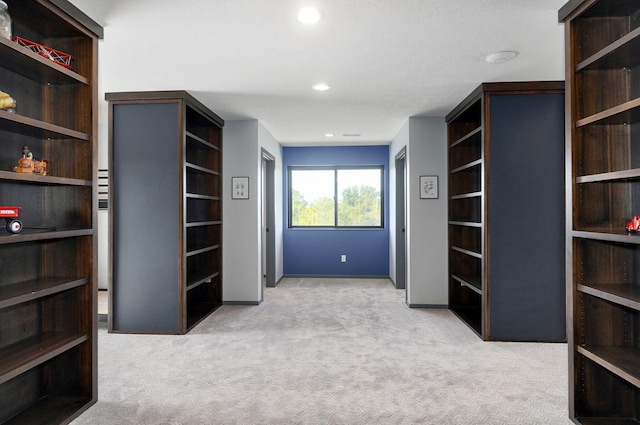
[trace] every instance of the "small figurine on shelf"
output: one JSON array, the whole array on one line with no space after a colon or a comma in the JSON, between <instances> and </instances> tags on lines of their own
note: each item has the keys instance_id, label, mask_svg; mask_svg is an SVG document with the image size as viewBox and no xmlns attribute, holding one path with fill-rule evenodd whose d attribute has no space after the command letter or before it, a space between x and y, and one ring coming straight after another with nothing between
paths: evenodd
<instances>
[{"instance_id":1,"label":"small figurine on shelf","mask_svg":"<svg viewBox=\"0 0 640 425\"><path fill-rule=\"evenodd\" d=\"M5 228L10 233L16 234L20 232L23 227L22 222L18 218L21 207L17 206L0 206L0 218L4 218L6 223Z\"/></svg>"},{"instance_id":2,"label":"small figurine on shelf","mask_svg":"<svg viewBox=\"0 0 640 425\"><path fill-rule=\"evenodd\" d=\"M23 146L22 151L22 157L18 161L18 166L13 167L13 171L20 173L37 174L45 176L47 175L47 160L38 160L33 158L33 155L28 146Z\"/></svg>"},{"instance_id":3,"label":"small figurine on shelf","mask_svg":"<svg viewBox=\"0 0 640 425\"><path fill-rule=\"evenodd\" d=\"M24 145L22 149L22 157L31 160L33 159L33 155L28 146Z\"/></svg>"},{"instance_id":4,"label":"small figurine on shelf","mask_svg":"<svg viewBox=\"0 0 640 425\"><path fill-rule=\"evenodd\" d=\"M9 94L2 91L0 91L0 109L6 110L7 112L11 113L15 113L15 109L17 105L17 103Z\"/></svg>"},{"instance_id":5,"label":"small figurine on shelf","mask_svg":"<svg viewBox=\"0 0 640 425\"><path fill-rule=\"evenodd\" d=\"M627 224L626 229L629 232L633 232L635 233L640 232L640 215L637 215L633 217L631 221Z\"/></svg>"}]
</instances>

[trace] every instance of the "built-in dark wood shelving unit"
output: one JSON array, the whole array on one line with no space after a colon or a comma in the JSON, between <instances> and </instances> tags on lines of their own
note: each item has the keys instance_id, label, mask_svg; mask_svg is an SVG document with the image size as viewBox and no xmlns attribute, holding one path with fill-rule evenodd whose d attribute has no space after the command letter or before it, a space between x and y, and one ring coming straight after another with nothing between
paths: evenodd
<instances>
[{"instance_id":1,"label":"built-in dark wood shelving unit","mask_svg":"<svg viewBox=\"0 0 640 425\"><path fill-rule=\"evenodd\" d=\"M97 400L97 287L95 182L97 142L97 45L103 29L66 0L7 0L13 23L13 34L73 55L72 69L68 69L7 39L0 37L0 87L17 101L15 114L0 109L0 191L3 205L20 206L20 218L24 226L19 234L9 234L2 225L0 232L0 359L0 424L58 424L69 423ZM12 172L27 145L35 157L48 160L48 176Z\"/></svg>"},{"instance_id":2,"label":"built-in dark wood shelving unit","mask_svg":"<svg viewBox=\"0 0 640 425\"><path fill-rule=\"evenodd\" d=\"M222 304L222 199L222 119L185 91L158 92L107 93L110 111L111 206L113 271L110 292L109 326L112 332L167 333L184 334Z\"/></svg>"},{"instance_id":3,"label":"built-in dark wood shelving unit","mask_svg":"<svg viewBox=\"0 0 640 425\"><path fill-rule=\"evenodd\" d=\"M630 0L571 0L559 11L559 19L565 26L567 80L566 84L567 184L567 239L567 298L569 361L569 410L572 421L587 425L640 424L640 337L638 331L640 320L640 277L637 272L640 261L640 236L626 232L625 226L632 216L640 214L640 84L640 3Z\"/></svg>"},{"instance_id":4,"label":"built-in dark wood shelving unit","mask_svg":"<svg viewBox=\"0 0 640 425\"><path fill-rule=\"evenodd\" d=\"M520 83L489 83L481 85L447 116L449 151L449 308L485 340L561 341L565 339L563 216L564 185L563 82L524 82ZM542 112L556 111L556 115Z\"/></svg>"}]
</instances>

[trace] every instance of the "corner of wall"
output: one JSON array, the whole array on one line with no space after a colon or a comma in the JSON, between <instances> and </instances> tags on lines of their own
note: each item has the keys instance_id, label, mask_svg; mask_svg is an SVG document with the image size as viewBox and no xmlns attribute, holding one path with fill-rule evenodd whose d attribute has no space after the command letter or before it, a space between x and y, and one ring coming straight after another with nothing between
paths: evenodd
<instances>
[{"instance_id":1,"label":"corner of wall","mask_svg":"<svg viewBox=\"0 0 640 425\"><path fill-rule=\"evenodd\" d=\"M448 265L447 245L448 241L447 196L447 166L446 123L444 117L415 117L409 119L409 146L407 170L408 174L407 195L408 221L407 225L408 231L407 239L409 262L408 273L409 303L419 305L448 305ZM439 198L435 199L420 199L419 177L423 175L438 175Z\"/></svg>"},{"instance_id":2,"label":"corner of wall","mask_svg":"<svg viewBox=\"0 0 640 425\"><path fill-rule=\"evenodd\" d=\"M260 260L261 256L259 241L260 231L260 197L258 193L259 164L258 143L258 120L245 120L243 121L227 121L224 128L223 157L223 296L223 302L256 302L260 300L259 286L261 282ZM249 176L249 200L239 200L231 199L231 180L233 176Z\"/></svg>"}]
</instances>

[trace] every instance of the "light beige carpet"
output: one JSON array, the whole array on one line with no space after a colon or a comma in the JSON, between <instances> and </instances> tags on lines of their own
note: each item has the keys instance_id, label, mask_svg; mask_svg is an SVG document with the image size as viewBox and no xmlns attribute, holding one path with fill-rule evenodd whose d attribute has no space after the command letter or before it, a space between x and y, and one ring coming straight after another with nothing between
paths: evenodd
<instances>
[{"instance_id":1,"label":"light beige carpet","mask_svg":"<svg viewBox=\"0 0 640 425\"><path fill-rule=\"evenodd\" d=\"M73 425L94 424L532 424L570 424L567 409L567 344L511 343L483 342L448 310L409 309L404 302L404 291L394 289L389 280L345 279L284 279L277 288L265 288L265 302L258 306L223 306L185 336L160 336L108 334L103 324L99 332L99 402L74 421Z\"/></svg>"}]
</instances>

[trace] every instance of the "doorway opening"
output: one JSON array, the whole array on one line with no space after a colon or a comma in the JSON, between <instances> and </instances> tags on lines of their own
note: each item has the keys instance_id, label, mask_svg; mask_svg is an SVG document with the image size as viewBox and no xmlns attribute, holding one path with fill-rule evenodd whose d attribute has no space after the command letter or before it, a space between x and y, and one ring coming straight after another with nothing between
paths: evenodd
<instances>
[{"instance_id":1,"label":"doorway opening","mask_svg":"<svg viewBox=\"0 0 640 425\"><path fill-rule=\"evenodd\" d=\"M262 233L262 273L264 277L261 287L261 300L263 297L263 287L276 287L276 257L275 234L275 157L263 148L262 150Z\"/></svg>"},{"instance_id":2,"label":"doorway opening","mask_svg":"<svg viewBox=\"0 0 640 425\"><path fill-rule=\"evenodd\" d=\"M396 229L396 274L395 285L397 289L407 289L407 268L406 253L407 249L406 244L406 154L406 146L395 156L396 182ZM408 300L408 293L406 297Z\"/></svg>"}]
</instances>

